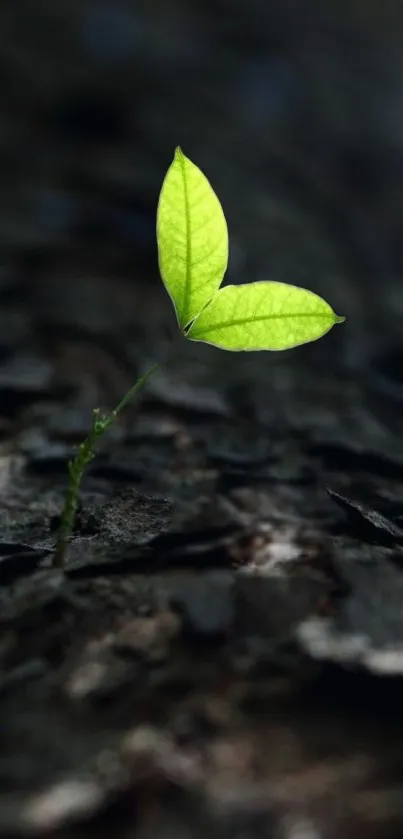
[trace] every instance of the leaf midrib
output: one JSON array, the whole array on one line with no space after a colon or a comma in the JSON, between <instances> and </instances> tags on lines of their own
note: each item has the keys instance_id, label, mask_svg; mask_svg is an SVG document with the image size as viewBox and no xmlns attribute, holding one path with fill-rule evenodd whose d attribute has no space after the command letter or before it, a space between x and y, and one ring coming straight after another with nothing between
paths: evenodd
<instances>
[{"instance_id":1,"label":"leaf midrib","mask_svg":"<svg viewBox=\"0 0 403 839\"><path fill-rule=\"evenodd\" d=\"M291 313L289 314L282 314L264 315L232 320L229 320L209 325L201 328L201 334L205 334L213 330L226 328L271 320L295 318L323 318L335 321L335 315L324 313ZM195 326L195 331L197 327L197 319L196 317Z\"/></svg>"},{"instance_id":2,"label":"leaf midrib","mask_svg":"<svg viewBox=\"0 0 403 839\"><path fill-rule=\"evenodd\" d=\"M185 324L188 317L189 299L191 279L192 264L192 253L190 228L190 209L188 189L186 174L185 160L183 154L180 152L180 160L184 189L185 217L186 239L186 260L185 283L182 318L182 326Z\"/></svg>"}]
</instances>

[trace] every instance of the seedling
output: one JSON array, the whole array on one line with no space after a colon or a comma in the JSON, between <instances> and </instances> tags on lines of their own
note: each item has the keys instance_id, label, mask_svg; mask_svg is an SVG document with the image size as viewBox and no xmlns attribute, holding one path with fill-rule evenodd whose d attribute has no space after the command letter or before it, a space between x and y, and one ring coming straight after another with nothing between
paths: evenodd
<instances>
[{"instance_id":1,"label":"seedling","mask_svg":"<svg viewBox=\"0 0 403 839\"><path fill-rule=\"evenodd\" d=\"M264 281L220 288L228 265L228 234L226 220L220 203L208 180L198 167L177 148L161 189L157 213L157 240L160 274L174 306L179 328L186 338L207 343L229 351L285 350L316 340L328 332L335 324L343 321L322 298L310 291L279 282ZM53 564L63 567L68 542L73 530L80 486L86 468L93 458L96 445L134 395L141 389L159 365L155 365L128 392L116 408L109 415L101 416L98 409L94 409L91 431L68 466L69 485L61 518Z\"/></svg>"}]
</instances>

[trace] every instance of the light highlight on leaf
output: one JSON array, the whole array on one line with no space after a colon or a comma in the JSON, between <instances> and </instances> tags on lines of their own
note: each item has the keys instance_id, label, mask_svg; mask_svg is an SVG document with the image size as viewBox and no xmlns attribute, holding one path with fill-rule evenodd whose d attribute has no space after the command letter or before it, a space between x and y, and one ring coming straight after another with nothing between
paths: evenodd
<instances>
[{"instance_id":1,"label":"light highlight on leaf","mask_svg":"<svg viewBox=\"0 0 403 839\"><path fill-rule=\"evenodd\" d=\"M337 316L332 309L322 298L310 291L286 284L274 282L256 282L247 285L227 286L216 293L209 304L194 321L186 335L191 339L206 342L228 350L285 350L318 339L331 329L334 324L342 322L344 318Z\"/></svg>"},{"instance_id":2,"label":"light highlight on leaf","mask_svg":"<svg viewBox=\"0 0 403 839\"><path fill-rule=\"evenodd\" d=\"M157 237L160 274L174 304L180 326L183 330L210 300L221 284L228 262L228 232L225 218L221 205L208 180L198 167L194 164L177 147L174 158L162 185L157 212Z\"/></svg>"}]
</instances>

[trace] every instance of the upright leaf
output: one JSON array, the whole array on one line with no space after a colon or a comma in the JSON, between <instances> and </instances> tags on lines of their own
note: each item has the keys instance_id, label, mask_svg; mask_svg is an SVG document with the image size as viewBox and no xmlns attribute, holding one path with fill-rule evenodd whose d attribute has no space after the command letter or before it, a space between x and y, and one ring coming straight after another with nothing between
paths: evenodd
<instances>
[{"instance_id":1,"label":"upright leaf","mask_svg":"<svg viewBox=\"0 0 403 839\"><path fill-rule=\"evenodd\" d=\"M174 304L180 326L184 328L200 312L220 286L228 264L228 235L226 222L220 202L204 174L177 147L174 158L162 185L157 212L157 236L160 274Z\"/></svg>"},{"instance_id":2,"label":"upright leaf","mask_svg":"<svg viewBox=\"0 0 403 839\"><path fill-rule=\"evenodd\" d=\"M342 322L344 318L338 317L327 303L313 292L282 283L272 282L257 282L246 285L227 286L216 293L210 303L195 320L187 334L190 339L206 342L228 350L285 350L318 339L331 329L334 324Z\"/></svg>"}]
</instances>

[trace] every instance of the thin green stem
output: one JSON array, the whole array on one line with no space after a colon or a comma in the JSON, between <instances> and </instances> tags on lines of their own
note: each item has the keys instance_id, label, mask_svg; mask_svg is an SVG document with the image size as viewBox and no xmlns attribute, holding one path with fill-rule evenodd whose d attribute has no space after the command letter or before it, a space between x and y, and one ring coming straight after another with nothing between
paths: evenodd
<instances>
[{"instance_id":1,"label":"thin green stem","mask_svg":"<svg viewBox=\"0 0 403 839\"><path fill-rule=\"evenodd\" d=\"M132 387L109 415L101 416L99 409L93 409L92 424L89 435L79 447L76 456L68 464L69 483L64 505L61 515L53 562L54 567L63 568L67 546L74 528L80 487L86 468L95 456L95 446L99 440L115 421L120 413L144 385L159 366L157 363L145 374Z\"/></svg>"},{"instance_id":2,"label":"thin green stem","mask_svg":"<svg viewBox=\"0 0 403 839\"><path fill-rule=\"evenodd\" d=\"M152 368L139 379L126 394L119 403L113 411L111 416L109 419L109 425L110 425L137 393L145 385L147 381L156 370L159 366L159 364L155 364Z\"/></svg>"}]
</instances>

